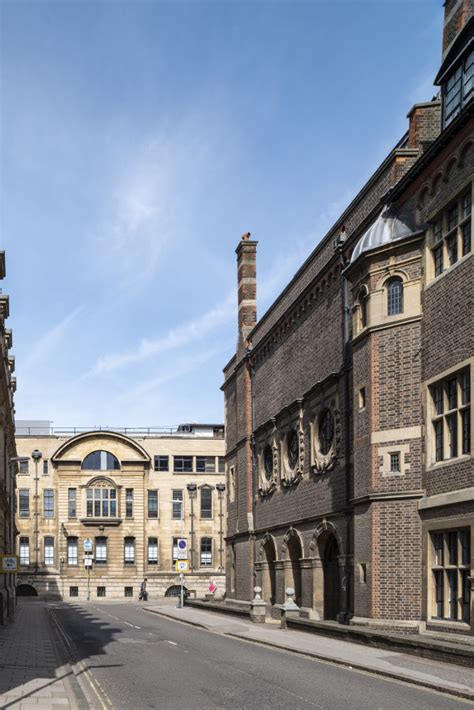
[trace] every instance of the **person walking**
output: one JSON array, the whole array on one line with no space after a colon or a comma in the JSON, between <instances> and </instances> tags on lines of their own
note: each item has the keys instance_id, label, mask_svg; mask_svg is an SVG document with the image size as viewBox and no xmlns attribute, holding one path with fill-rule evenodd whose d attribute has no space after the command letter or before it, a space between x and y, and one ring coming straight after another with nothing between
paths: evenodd
<instances>
[{"instance_id":1,"label":"person walking","mask_svg":"<svg viewBox=\"0 0 474 710\"><path fill-rule=\"evenodd\" d=\"M146 588L147 578L144 578L140 585L139 600L140 601L147 601L147 593Z\"/></svg>"}]
</instances>

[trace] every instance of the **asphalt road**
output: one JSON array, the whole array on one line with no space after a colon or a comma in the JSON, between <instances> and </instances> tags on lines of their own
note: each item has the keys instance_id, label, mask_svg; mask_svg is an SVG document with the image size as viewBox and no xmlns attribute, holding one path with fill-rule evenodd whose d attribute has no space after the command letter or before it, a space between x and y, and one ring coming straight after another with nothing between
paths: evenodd
<instances>
[{"instance_id":1,"label":"asphalt road","mask_svg":"<svg viewBox=\"0 0 474 710\"><path fill-rule=\"evenodd\" d=\"M379 709L384 710L466 710L467 702L389 680L231 638L172 621L145 611L136 603L92 603L86 604L60 604L53 610L58 622L73 646L76 658L85 662L98 688L105 692L105 702L100 707L111 707L121 710L156 708L163 710L309 710L315 708L327 710Z\"/></svg>"}]
</instances>

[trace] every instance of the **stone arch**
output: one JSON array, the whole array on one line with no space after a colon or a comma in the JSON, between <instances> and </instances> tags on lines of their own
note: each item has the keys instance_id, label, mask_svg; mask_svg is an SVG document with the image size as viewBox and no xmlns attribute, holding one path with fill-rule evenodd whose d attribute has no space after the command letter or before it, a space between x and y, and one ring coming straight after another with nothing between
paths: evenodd
<instances>
[{"instance_id":1,"label":"stone arch","mask_svg":"<svg viewBox=\"0 0 474 710\"><path fill-rule=\"evenodd\" d=\"M443 174L443 182L447 183L450 180L453 168L457 162L457 158L455 156L451 156L451 158L447 161Z\"/></svg>"},{"instance_id":2,"label":"stone arch","mask_svg":"<svg viewBox=\"0 0 474 710\"><path fill-rule=\"evenodd\" d=\"M431 185L430 195L433 197L435 196L438 190L441 181L443 176L441 171L436 174L436 175L433 179Z\"/></svg>"},{"instance_id":3,"label":"stone arch","mask_svg":"<svg viewBox=\"0 0 474 710\"><path fill-rule=\"evenodd\" d=\"M426 205L427 199L429 192L429 188L428 184L425 184L421 189L418 197L417 204L417 208L418 210L422 210Z\"/></svg>"},{"instance_id":4,"label":"stone arch","mask_svg":"<svg viewBox=\"0 0 474 710\"><path fill-rule=\"evenodd\" d=\"M341 612L343 607L341 576L341 563L345 558L342 538L336 526L329 521L323 520L317 527L313 535L310 545L316 563L314 567L313 596L313 606L322 618L326 620L336 620Z\"/></svg>"},{"instance_id":5,"label":"stone arch","mask_svg":"<svg viewBox=\"0 0 474 710\"><path fill-rule=\"evenodd\" d=\"M16 593L17 597L20 596L37 597L38 593L37 589L31 584L27 583L19 583L16 588Z\"/></svg>"},{"instance_id":6,"label":"stone arch","mask_svg":"<svg viewBox=\"0 0 474 710\"><path fill-rule=\"evenodd\" d=\"M459 168L463 168L466 163L466 159L468 155L472 150L474 143L471 139L468 139L461 148L459 152L459 156L458 165Z\"/></svg>"},{"instance_id":7,"label":"stone arch","mask_svg":"<svg viewBox=\"0 0 474 710\"><path fill-rule=\"evenodd\" d=\"M275 540L273 536L267 532L261 540L259 551L259 558L261 566L261 576L262 598L266 601L273 605L276 600L276 581L275 562L277 558L277 548Z\"/></svg>"},{"instance_id":8,"label":"stone arch","mask_svg":"<svg viewBox=\"0 0 474 710\"><path fill-rule=\"evenodd\" d=\"M344 555L344 547L342 538L336 526L331 521L323 520L316 528L311 540L310 547L313 557L320 558L320 548L321 539L326 533L330 533L335 537L339 547L340 555Z\"/></svg>"},{"instance_id":9,"label":"stone arch","mask_svg":"<svg viewBox=\"0 0 474 710\"><path fill-rule=\"evenodd\" d=\"M295 601L298 606L301 606L302 585L301 564L301 560L304 556L304 546L301 534L295 528L291 527L284 536L282 547L282 557L285 561L285 587L292 587L295 591Z\"/></svg>"}]
</instances>

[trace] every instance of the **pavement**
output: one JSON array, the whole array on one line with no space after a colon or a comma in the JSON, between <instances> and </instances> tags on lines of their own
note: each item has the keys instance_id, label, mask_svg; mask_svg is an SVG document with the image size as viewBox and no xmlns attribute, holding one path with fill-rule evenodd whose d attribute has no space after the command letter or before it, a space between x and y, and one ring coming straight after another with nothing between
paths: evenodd
<instances>
[{"instance_id":1,"label":"pavement","mask_svg":"<svg viewBox=\"0 0 474 710\"><path fill-rule=\"evenodd\" d=\"M77 709L80 705L75 696L76 691L73 687L74 677L70 666L62 660L50 621L47 605L34 599L22 599L18 601L14 622L0 628L0 708L23 710L29 708L53 710Z\"/></svg>"},{"instance_id":2,"label":"pavement","mask_svg":"<svg viewBox=\"0 0 474 710\"><path fill-rule=\"evenodd\" d=\"M219 613L204 611L187 607L180 609L167 603L144 606L145 611L223 635L340 665L351 669L363 671L434 690L470 700L474 700L474 669L449 663L445 663L389 650L357 644L307 632L281 629L278 621L268 621L263 624L257 624Z\"/></svg>"}]
</instances>

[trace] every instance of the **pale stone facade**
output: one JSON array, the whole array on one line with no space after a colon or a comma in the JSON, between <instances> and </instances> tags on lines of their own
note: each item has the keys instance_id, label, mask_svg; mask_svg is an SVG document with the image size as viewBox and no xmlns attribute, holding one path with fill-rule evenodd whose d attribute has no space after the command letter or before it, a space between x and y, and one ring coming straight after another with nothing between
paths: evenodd
<instances>
[{"instance_id":1,"label":"pale stone facade","mask_svg":"<svg viewBox=\"0 0 474 710\"><path fill-rule=\"evenodd\" d=\"M12 332L5 327L5 322L9 315L9 296L0 292L0 339L2 358L0 370L0 555L15 555L15 522L14 517L16 448L15 447L13 409L13 395L16 388L16 380L13 374L15 367L14 359L9 353L12 343ZM0 625L13 617L15 604L15 573L0 573ZM5 252L0 251L0 279L5 278Z\"/></svg>"},{"instance_id":2,"label":"pale stone facade","mask_svg":"<svg viewBox=\"0 0 474 710\"><path fill-rule=\"evenodd\" d=\"M27 429L17 422L17 446L21 455L32 457L17 476L18 502L17 508L18 552L20 559L19 592L69 598L137 598L141 581L146 578L149 598L162 598L178 581L173 555L179 538L187 538L190 570L185 576L185 587L201 597L207 590L211 578L217 581L219 595L225 592L224 563L225 507L224 484L224 442L222 426L189 425L168 433L138 432L133 435L103 430L82 432L74 435L48 433L36 436L34 427ZM92 566L89 572L85 566L84 542L92 539ZM35 450L41 452L41 459L31 456Z\"/></svg>"}]
</instances>

